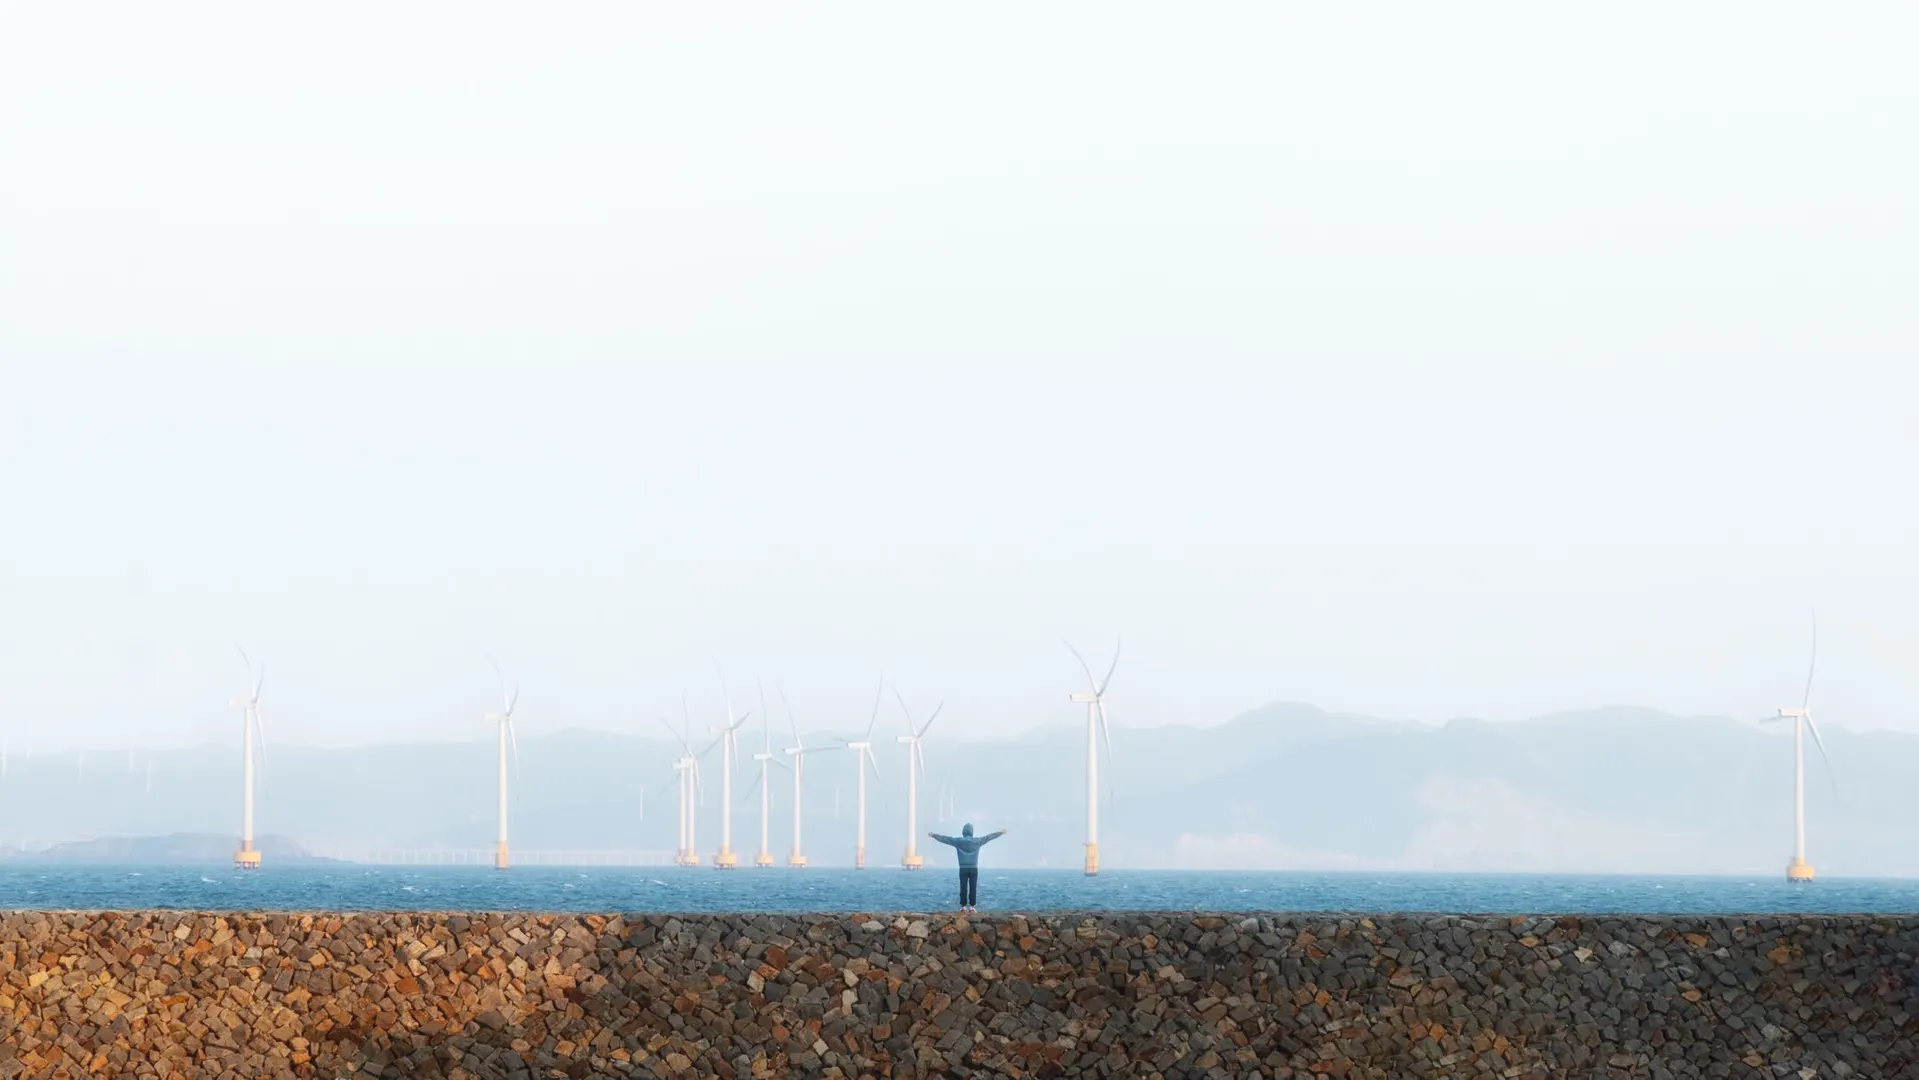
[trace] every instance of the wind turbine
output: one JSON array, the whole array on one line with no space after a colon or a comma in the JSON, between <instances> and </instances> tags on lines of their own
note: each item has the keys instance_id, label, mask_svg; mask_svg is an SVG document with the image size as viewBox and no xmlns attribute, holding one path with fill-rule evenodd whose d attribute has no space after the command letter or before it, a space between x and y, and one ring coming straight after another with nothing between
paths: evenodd
<instances>
[{"instance_id":1,"label":"wind turbine","mask_svg":"<svg viewBox=\"0 0 1919 1080\"><path fill-rule=\"evenodd\" d=\"M724 675L722 670L720 676L726 708L726 722L719 728L709 729L718 733L715 743L722 750L722 788L721 797L722 831L720 848L714 859L715 869L733 869L738 863L730 847L731 829L731 787L734 757L737 747L736 733L750 714L742 714L737 719L733 718L730 695L726 688Z\"/></svg>"},{"instance_id":2,"label":"wind turbine","mask_svg":"<svg viewBox=\"0 0 1919 1080\"><path fill-rule=\"evenodd\" d=\"M864 869L866 865L866 773L869 766L877 780L879 774L871 740L883 697L884 681L882 677L868 728L860 740L852 741L841 740L845 749L854 751L857 782L856 840L855 869Z\"/></svg>"},{"instance_id":3,"label":"wind turbine","mask_svg":"<svg viewBox=\"0 0 1919 1080\"><path fill-rule=\"evenodd\" d=\"M264 759L264 737L260 719L260 697L264 676L264 664L256 670L244 650L236 646L253 684L248 696L233 698L233 706L242 711L243 723L242 828L241 845L235 856L235 867L242 869L258 869L261 863L261 853L254 847L254 775L256 751L255 738L259 741L258 755Z\"/></svg>"},{"instance_id":4,"label":"wind turbine","mask_svg":"<svg viewBox=\"0 0 1919 1080\"><path fill-rule=\"evenodd\" d=\"M778 691L791 725L795 745L785 749L784 753L792 758L791 770L793 775L792 849L788 861L789 866L797 868L807 866L807 861L802 852L802 793L805 756L807 752L797 726L797 722L783 689L779 686Z\"/></svg>"},{"instance_id":5,"label":"wind turbine","mask_svg":"<svg viewBox=\"0 0 1919 1080\"><path fill-rule=\"evenodd\" d=\"M1817 626L1815 613L1813 624L1812 653L1801 707L1779 709L1776 716L1765 718L1762 723L1788 719L1794 722L1794 853L1787 869L1788 882L1800 883L1812 881L1815 876L1814 868L1805 860L1804 776L1805 766L1803 747L1805 730L1810 729L1830 775L1831 765L1810 708L1810 695L1817 654Z\"/></svg>"},{"instance_id":6,"label":"wind turbine","mask_svg":"<svg viewBox=\"0 0 1919 1080\"><path fill-rule=\"evenodd\" d=\"M902 860L902 868L909 870L919 870L923 865L923 860L916 852L917 830L917 780L924 777L922 741L926 733L943 707L943 703L937 706L924 725L914 730L910 711L896 687L896 694L906 719L909 734L897 737L897 741L908 747L907 845Z\"/></svg>"},{"instance_id":7,"label":"wind turbine","mask_svg":"<svg viewBox=\"0 0 1919 1080\"><path fill-rule=\"evenodd\" d=\"M498 664L494 661L495 672L500 675L503 700L503 712L486 714L486 719L496 724L498 729L498 834L496 843L495 868L503 871L509 867L508 826L508 754L510 745L514 765L518 764L517 738L513 727L513 714L519 690L516 684L509 689L507 679Z\"/></svg>"},{"instance_id":8,"label":"wind turbine","mask_svg":"<svg viewBox=\"0 0 1919 1080\"><path fill-rule=\"evenodd\" d=\"M1078 661L1088 680L1090 693L1071 694L1070 701L1087 704L1087 749L1086 772L1087 824L1084 874L1096 877L1099 868L1098 837L1098 784L1099 772L1098 749L1100 737L1104 736L1109 763L1112 753L1109 727L1103 704L1103 699L1119 659L1119 646L1117 642L1112 662L1104 678L1096 681L1084 659L1068 641L1065 645ZM1109 803L1111 798L1109 779Z\"/></svg>"},{"instance_id":9,"label":"wind turbine","mask_svg":"<svg viewBox=\"0 0 1919 1080\"><path fill-rule=\"evenodd\" d=\"M700 860L696 842L696 814L699 797L702 791L697 756L692 749L690 741L691 725L683 697L683 729L675 729L663 718L661 722L682 748L682 756L675 760L673 767L676 774L678 794L678 845L675 855L675 864L681 866L697 866Z\"/></svg>"},{"instance_id":10,"label":"wind turbine","mask_svg":"<svg viewBox=\"0 0 1919 1080\"><path fill-rule=\"evenodd\" d=\"M758 683L758 689L762 707L763 733L763 750L753 755L754 760L759 762L759 774L755 785L760 793L760 840L754 866L762 868L770 867L773 863L769 847L769 806L770 802L769 765L776 762L770 744L770 724L763 691L763 683Z\"/></svg>"}]
</instances>

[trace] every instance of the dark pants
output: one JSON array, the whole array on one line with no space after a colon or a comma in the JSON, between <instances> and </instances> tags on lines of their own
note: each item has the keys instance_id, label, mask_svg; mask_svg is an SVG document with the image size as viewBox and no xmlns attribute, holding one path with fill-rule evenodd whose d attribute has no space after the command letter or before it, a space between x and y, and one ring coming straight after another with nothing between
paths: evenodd
<instances>
[{"instance_id":1,"label":"dark pants","mask_svg":"<svg viewBox=\"0 0 1919 1080\"><path fill-rule=\"evenodd\" d=\"M978 882L978 869L973 866L959 869L960 883L960 906L965 907L977 906Z\"/></svg>"}]
</instances>

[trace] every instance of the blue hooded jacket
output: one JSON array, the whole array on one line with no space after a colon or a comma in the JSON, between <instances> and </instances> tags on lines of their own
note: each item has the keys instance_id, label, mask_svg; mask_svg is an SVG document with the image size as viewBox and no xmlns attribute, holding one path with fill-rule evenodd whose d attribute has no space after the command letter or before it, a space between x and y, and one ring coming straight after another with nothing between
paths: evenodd
<instances>
[{"instance_id":1,"label":"blue hooded jacket","mask_svg":"<svg viewBox=\"0 0 1919 1080\"><path fill-rule=\"evenodd\" d=\"M987 843L1003 835L1004 829L975 838L972 824L964 824L961 837L954 837L937 834L930 834L933 839L956 849L959 865L961 869L977 868L979 850Z\"/></svg>"}]
</instances>

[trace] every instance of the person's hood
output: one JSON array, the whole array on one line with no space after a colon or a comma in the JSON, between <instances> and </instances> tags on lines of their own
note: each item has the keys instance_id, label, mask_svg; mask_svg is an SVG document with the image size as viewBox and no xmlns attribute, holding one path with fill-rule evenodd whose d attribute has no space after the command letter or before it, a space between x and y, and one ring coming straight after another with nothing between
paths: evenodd
<instances>
[{"instance_id":1,"label":"person's hood","mask_svg":"<svg viewBox=\"0 0 1919 1080\"><path fill-rule=\"evenodd\" d=\"M974 831L973 827L969 822L963 826L962 832L962 836L966 837L970 837L974 835Z\"/></svg>"}]
</instances>

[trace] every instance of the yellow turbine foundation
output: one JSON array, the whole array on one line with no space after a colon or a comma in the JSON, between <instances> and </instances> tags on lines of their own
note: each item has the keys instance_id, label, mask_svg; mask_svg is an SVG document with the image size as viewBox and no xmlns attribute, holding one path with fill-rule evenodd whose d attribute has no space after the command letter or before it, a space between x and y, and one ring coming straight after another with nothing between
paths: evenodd
<instances>
[{"instance_id":1,"label":"yellow turbine foundation","mask_svg":"<svg viewBox=\"0 0 1919 1080\"><path fill-rule=\"evenodd\" d=\"M1099 856L1097 843L1086 843L1085 848L1085 876L1096 876L1099 871Z\"/></svg>"},{"instance_id":2,"label":"yellow turbine foundation","mask_svg":"<svg viewBox=\"0 0 1919 1080\"><path fill-rule=\"evenodd\" d=\"M856 846L856 850L855 869L866 869L866 850L864 846Z\"/></svg>"},{"instance_id":3,"label":"yellow turbine foundation","mask_svg":"<svg viewBox=\"0 0 1919 1080\"><path fill-rule=\"evenodd\" d=\"M261 853L249 843L243 843L240 850L236 852L234 862L235 868L248 870L257 869L261 866Z\"/></svg>"},{"instance_id":4,"label":"yellow turbine foundation","mask_svg":"<svg viewBox=\"0 0 1919 1080\"><path fill-rule=\"evenodd\" d=\"M496 869L504 870L510 867L507 842L502 841L496 843L495 864Z\"/></svg>"},{"instance_id":5,"label":"yellow turbine foundation","mask_svg":"<svg viewBox=\"0 0 1919 1080\"><path fill-rule=\"evenodd\" d=\"M737 867L737 859L730 850L723 849L715 857L713 864L716 869L731 869Z\"/></svg>"},{"instance_id":6,"label":"yellow turbine foundation","mask_svg":"<svg viewBox=\"0 0 1919 1080\"><path fill-rule=\"evenodd\" d=\"M1815 879L1815 869L1809 864L1795 857L1789 864L1787 871L1787 880L1794 883L1809 882Z\"/></svg>"},{"instance_id":7,"label":"yellow turbine foundation","mask_svg":"<svg viewBox=\"0 0 1919 1080\"><path fill-rule=\"evenodd\" d=\"M759 853L755 859L755 865L762 868L770 867L775 863L770 854L764 853Z\"/></svg>"},{"instance_id":8,"label":"yellow turbine foundation","mask_svg":"<svg viewBox=\"0 0 1919 1080\"><path fill-rule=\"evenodd\" d=\"M798 854L789 856L788 863L789 867L803 867L807 865L807 860L805 856Z\"/></svg>"},{"instance_id":9,"label":"yellow turbine foundation","mask_svg":"<svg viewBox=\"0 0 1919 1080\"><path fill-rule=\"evenodd\" d=\"M903 857L902 862L902 867L907 870L918 870L923 867L924 861L921 856L917 854Z\"/></svg>"}]
</instances>

